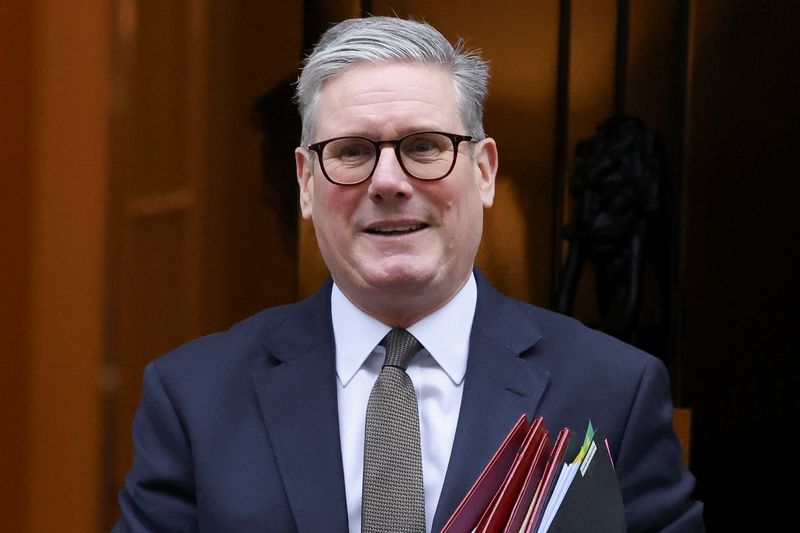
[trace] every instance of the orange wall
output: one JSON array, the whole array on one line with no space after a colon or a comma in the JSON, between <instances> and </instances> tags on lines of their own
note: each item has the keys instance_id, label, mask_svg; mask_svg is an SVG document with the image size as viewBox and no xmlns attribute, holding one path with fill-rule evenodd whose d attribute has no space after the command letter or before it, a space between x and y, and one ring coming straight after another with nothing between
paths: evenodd
<instances>
[{"instance_id":1,"label":"orange wall","mask_svg":"<svg viewBox=\"0 0 800 533\"><path fill-rule=\"evenodd\" d=\"M0 236L4 258L0 311L3 321L2 388L2 417L0 507L4 531L39 532L85 532L95 530L98 473L99 401L99 374L102 339L103 272L105 239L106 137L109 20L107 2L96 0L77 4L51 0L15 4L4 0L0 17L3 85L0 93L3 187L0 208L5 218Z\"/></svg>"}]
</instances>

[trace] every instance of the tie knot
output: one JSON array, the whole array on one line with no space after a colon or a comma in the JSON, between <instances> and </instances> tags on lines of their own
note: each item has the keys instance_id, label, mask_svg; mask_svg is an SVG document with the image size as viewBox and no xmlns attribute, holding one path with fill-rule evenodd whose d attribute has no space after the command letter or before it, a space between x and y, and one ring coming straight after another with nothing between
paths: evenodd
<instances>
[{"instance_id":1,"label":"tie knot","mask_svg":"<svg viewBox=\"0 0 800 533\"><path fill-rule=\"evenodd\" d=\"M421 348L421 344L411 333L404 329L394 328L384 338L382 342L386 349L386 356L383 366L394 366L399 367L405 370L412 357Z\"/></svg>"}]
</instances>

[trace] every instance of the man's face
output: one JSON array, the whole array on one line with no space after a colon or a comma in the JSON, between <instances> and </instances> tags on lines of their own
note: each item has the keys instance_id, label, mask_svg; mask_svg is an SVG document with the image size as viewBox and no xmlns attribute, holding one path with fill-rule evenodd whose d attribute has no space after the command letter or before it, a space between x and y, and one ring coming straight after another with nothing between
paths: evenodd
<instances>
[{"instance_id":1,"label":"man's face","mask_svg":"<svg viewBox=\"0 0 800 533\"><path fill-rule=\"evenodd\" d=\"M302 215L313 220L320 251L336 283L354 304L373 316L394 326L408 326L445 304L463 285L469 276L481 237L484 208L492 205L497 161L496 147L492 139L486 139L470 147L468 142L460 145L455 167L450 175L439 181L424 181L405 175L390 144L383 146L373 177L357 185L343 186L327 182L320 168L318 159L307 150L298 147L296 157ZM460 134L466 133L457 110L453 84L449 73L442 68L417 64L386 63L358 65L325 82L316 112L315 142L341 136L361 136L377 140L393 140L418 131L441 131Z\"/></svg>"}]
</instances>

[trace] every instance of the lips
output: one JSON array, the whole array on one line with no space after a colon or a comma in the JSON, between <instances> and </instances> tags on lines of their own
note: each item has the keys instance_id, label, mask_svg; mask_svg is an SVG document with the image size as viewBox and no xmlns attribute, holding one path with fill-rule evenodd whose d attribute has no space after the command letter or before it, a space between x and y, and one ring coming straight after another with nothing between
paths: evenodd
<instances>
[{"instance_id":1,"label":"lips","mask_svg":"<svg viewBox=\"0 0 800 533\"><path fill-rule=\"evenodd\" d=\"M423 223L419 223L415 224L382 224L367 228L366 232L370 234L379 235L400 235L412 233L424 229L428 227L428 225Z\"/></svg>"}]
</instances>

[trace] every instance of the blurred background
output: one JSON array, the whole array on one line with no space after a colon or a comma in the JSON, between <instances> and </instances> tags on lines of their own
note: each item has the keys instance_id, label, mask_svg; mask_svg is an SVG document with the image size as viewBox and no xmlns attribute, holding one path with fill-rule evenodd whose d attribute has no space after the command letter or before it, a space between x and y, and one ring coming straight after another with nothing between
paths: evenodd
<instances>
[{"instance_id":1,"label":"blurred background","mask_svg":"<svg viewBox=\"0 0 800 533\"><path fill-rule=\"evenodd\" d=\"M614 280L624 299L636 292L635 320L617 334L662 358L671 372L675 405L690 412L689 466L697 478L709 531L748 531L789 510L790 492L771 489L771 475L784 476L787 435L800 425L796 358L800 357L797 146L800 115L800 3L790 0L638 0L438 1L86 0L82 2L0 0L0 449L0 530L12 532L108 532L117 514L116 496L132 458L130 431L144 364L185 340L226 327L264 307L290 302L311 293L325 275L309 225L297 221L292 150L298 139L297 118L288 101L302 54L332 22L366 13L411 15L430 22L451 39L461 38L491 61L492 79L485 117L486 132L497 139L501 156L498 197L488 216L478 263L500 290L543 307L558 308L568 280L573 285L569 311L588 324L607 329L600 270L588 260L570 278L566 265L579 241L575 229L581 205L574 187L578 142L593 138L602 122L623 113L640 119L659 146L657 206L649 216L636 287Z\"/></svg>"}]
</instances>

